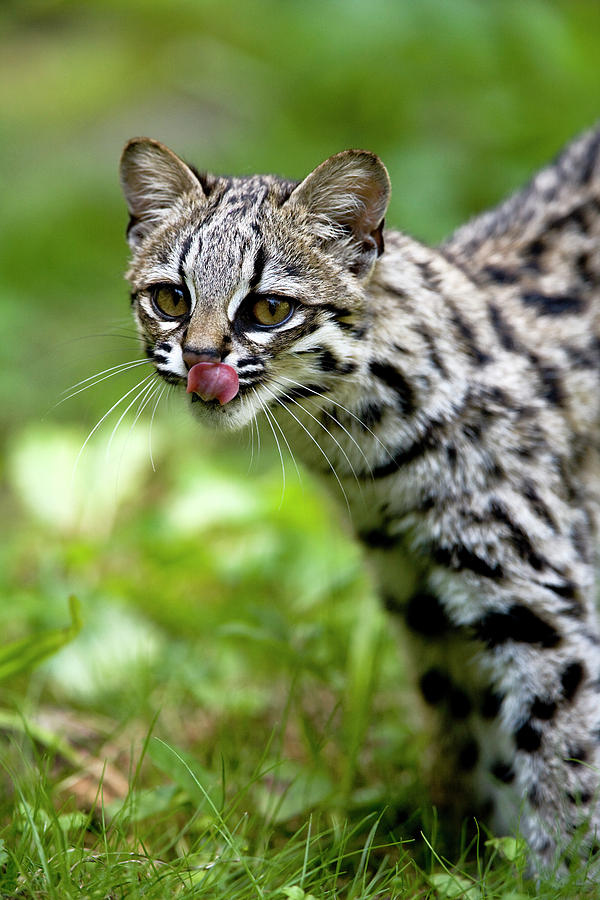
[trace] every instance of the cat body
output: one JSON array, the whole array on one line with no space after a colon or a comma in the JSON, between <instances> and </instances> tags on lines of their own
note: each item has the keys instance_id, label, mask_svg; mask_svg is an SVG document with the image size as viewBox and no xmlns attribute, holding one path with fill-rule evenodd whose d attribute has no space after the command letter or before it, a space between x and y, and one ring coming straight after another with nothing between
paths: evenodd
<instances>
[{"instance_id":1,"label":"cat body","mask_svg":"<svg viewBox=\"0 0 600 900\"><path fill-rule=\"evenodd\" d=\"M600 130L581 136L517 195L462 228L436 250L382 226L390 191L386 169L374 154L349 150L330 158L299 183L268 176L225 178L199 174L158 142L134 138L123 152L121 174L131 218L128 237L134 254L128 274L136 317L149 359L162 377L191 391L191 410L210 427L240 428L264 417L279 443L321 475L348 506L355 530L374 566L384 604L404 620L414 680L427 704L440 713L432 798L442 806L468 808L467 798L490 801L496 828L520 827L531 845L533 866L551 866L580 830L590 848L599 822L598 767L600 760L600 631L596 608L600 411ZM233 397L204 386L208 373L233 385Z\"/></svg>"}]
</instances>

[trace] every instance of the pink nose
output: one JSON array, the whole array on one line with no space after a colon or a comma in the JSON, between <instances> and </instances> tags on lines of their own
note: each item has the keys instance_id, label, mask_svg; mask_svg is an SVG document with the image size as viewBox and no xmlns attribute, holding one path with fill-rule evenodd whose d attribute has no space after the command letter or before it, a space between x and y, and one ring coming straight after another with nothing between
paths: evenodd
<instances>
[{"instance_id":1,"label":"pink nose","mask_svg":"<svg viewBox=\"0 0 600 900\"><path fill-rule=\"evenodd\" d=\"M203 361L193 365L188 372L187 393L197 393L205 401L217 399L222 406L237 395L239 388L239 382L236 370L231 366L224 363Z\"/></svg>"}]
</instances>

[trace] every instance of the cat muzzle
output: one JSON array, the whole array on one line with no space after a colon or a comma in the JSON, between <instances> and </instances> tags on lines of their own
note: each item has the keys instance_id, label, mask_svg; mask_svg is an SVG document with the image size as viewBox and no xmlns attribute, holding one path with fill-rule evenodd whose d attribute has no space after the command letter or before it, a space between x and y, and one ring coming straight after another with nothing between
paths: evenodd
<instances>
[{"instance_id":1,"label":"cat muzzle","mask_svg":"<svg viewBox=\"0 0 600 900\"><path fill-rule=\"evenodd\" d=\"M239 379L236 371L232 366L222 363L201 362L192 366L188 372L187 393L196 393L203 401L217 400L223 406L237 395L239 388Z\"/></svg>"}]
</instances>

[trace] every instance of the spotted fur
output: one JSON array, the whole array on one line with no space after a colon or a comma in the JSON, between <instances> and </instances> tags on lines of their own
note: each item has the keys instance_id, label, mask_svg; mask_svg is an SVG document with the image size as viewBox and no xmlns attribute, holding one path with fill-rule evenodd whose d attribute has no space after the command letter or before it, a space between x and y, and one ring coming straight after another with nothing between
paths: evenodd
<instances>
[{"instance_id":1,"label":"spotted fur","mask_svg":"<svg viewBox=\"0 0 600 900\"><path fill-rule=\"evenodd\" d=\"M350 150L328 159L300 184L271 176L232 179L199 174L157 142L135 138L123 151L122 181L131 217L129 237L134 256L128 273L140 332L158 373L173 384L185 385L187 369L182 352L191 349L231 364L239 374L240 394L224 406L193 398L192 412L212 427L238 428L264 417L276 434L346 498L357 533L373 563L386 607L404 619L417 685L427 706L439 712L441 725L433 782L435 801L453 807L467 797L493 800L496 828L521 827L531 846L533 867L551 866L583 828L585 849L593 846L600 819L598 769L600 761L600 635L595 603L598 535L598 422L600 411L600 130L581 136L513 198L458 230L445 244L434 250L401 233L381 230L390 190L386 170L375 155ZM152 306L151 291L155 283L171 283L186 291L192 312L182 321L164 321ZM295 313L281 326L260 330L248 312L251 299L264 295L291 298Z\"/></svg>"}]
</instances>

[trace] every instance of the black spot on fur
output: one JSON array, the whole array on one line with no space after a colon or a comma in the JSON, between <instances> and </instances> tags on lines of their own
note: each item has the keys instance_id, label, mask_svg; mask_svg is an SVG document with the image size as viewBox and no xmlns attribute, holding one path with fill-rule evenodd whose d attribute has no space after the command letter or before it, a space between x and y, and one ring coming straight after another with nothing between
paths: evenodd
<instances>
[{"instance_id":1,"label":"black spot on fur","mask_svg":"<svg viewBox=\"0 0 600 900\"><path fill-rule=\"evenodd\" d=\"M451 689L451 683L449 678L441 669L434 667L425 672L421 678L419 684L421 692L425 701L431 705L436 705L442 702L448 695Z\"/></svg>"},{"instance_id":2,"label":"black spot on fur","mask_svg":"<svg viewBox=\"0 0 600 900\"><path fill-rule=\"evenodd\" d=\"M422 274L424 280L429 287L435 292L439 292L440 284L441 280L439 275L435 271L431 263L426 261L424 262L418 262L417 265Z\"/></svg>"},{"instance_id":3,"label":"black spot on fur","mask_svg":"<svg viewBox=\"0 0 600 900\"><path fill-rule=\"evenodd\" d=\"M572 747L568 748L565 761L572 766L576 766L586 761L587 757L587 751L581 746L577 745Z\"/></svg>"},{"instance_id":4,"label":"black spot on fur","mask_svg":"<svg viewBox=\"0 0 600 900\"><path fill-rule=\"evenodd\" d=\"M484 365L490 362L492 358L489 354L483 351L477 344L474 332L469 323L460 315L458 311L446 298L446 301L451 311L451 318L453 323L463 342L463 346L472 360L479 365Z\"/></svg>"},{"instance_id":5,"label":"black spot on fur","mask_svg":"<svg viewBox=\"0 0 600 900\"><path fill-rule=\"evenodd\" d=\"M550 403L557 406L561 406L564 402L565 398L564 391L560 375L557 369L551 366L540 366L539 371L543 389L543 396Z\"/></svg>"},{"instance_id":6,"label":"black spot on fur","mask_svg":"<svg viewBox=\"0 0 600 900\"><path fill-rule=\"evenodd\" d=\"M319 362L320 368L324 371L336 371L338 367L338 361L329 350L322 350L319 354Z\"/></svg>"},{"instance_id":7,"label":"black spot on fur","mask_svg":"<svg viewBox=\"0 0 600 900\"><path fill-rule=\"evenodd\" d=\"M319 365L322 370L328 372L336 372L339 374L348 374L356 369L356 364L352 362L344 362L337 360L329 350L325 349L319 352Z\"/></svg>"},{"instance_id":8,"label":"black spot on fur","mask_svg":"<svg viewBox=\"0 0 600 900\"><path fill-rule=\"evenodd\" d=\"M430 637L442 635L448 631L452 626L440 602L436 596L428 593L417 593L409 600L406 610L406 623L410 629L422 635Z\"/></svg>"},{"instance_id":9,"label":"black spot on fur","mask_svg":"<svg viewBox=\"0 0 600 900\"><path fill-rule=\"evenodd\" d=\"M513 521L504 505L499 500L495 499L490 502L489 510L491 515L498 521L502 522L508 527L510 540L521 559L529 563L536 571L540 571L548 566L548 562L535 551L529 538L523 528Z\"/></svg>"},{"instance_id":10,"label":"black spot on fur","mask_svg":"<svg viewBox=\"0 0 600 900\"><path fill-rule=\"evenodd\" d=\"M373 375L389 387L394 390L398 397L401 411L406 416L412 415L415 411L415 399L413 389L402 373L393 366L385 362L373 361L370 365L370 370Z\"/></svg>"},{"instance_id":11,"label":"black spot on fur","mask_svg":"<svg viewBox=\"0 0 600 900\"><path fill-rule=\"evenodd\" d=\"M436 449L436 444L432 437L427 435L420 441L415 442L407 448L403 448L393 453L388 461L377 466L372 470L370 470L365 474L376 479L385 477L398 471L401 467L414 461L426 454L429 450Z\"/></svg>"},{"instance_id":12,"label":"black spot on fur","mask_svg":"<svg viewBox=\"0 0 600 900\"><path fill-rule=\"evenodd\" d=\"M533 308L541 315L558 316L565 314L575 314L581 312L584 306L582 298L572 295L548 295L537 292L527 292L522 295L522 300L524 304Z\"/></svg>"},{"instance_id":13,"label":"black spot on fur","mask_svg":"<svg viewBox=\"0 0 600 900\"><path fill-rule=\"evenodd\" d=\"M448 444L445 448L447 458L449 463L452 468L455 468L457 461L457 452L456 448L452 445Z\"/></svg>"},{"instance_id":14,"label":"black spot on fur","mask_svg":"<svg viewBox=\"0 0 600 900\"><path fill-rule=\"evenodd\" d=\"M457 719L463 719L469 716L472 710L472 704L467 694L459 688L453 687L450 692L448 698L448 706L451 716Z\"/></svg>"},{"instance_id":15,"label":"black spot on fur","mask_svg":"<svg viewBox=\"0 0 600 900\"><path fill-rule=\"evenodd\" d=\"M479 750L477 744L473 739L464 744L459 753L457 762L460 769L464 771L471 771L477 763L479 758Z\"/></svg>"},{"instance_id":16,"label":"black spot on fur","mask_svg":"<svg viewBox=\"0 0 600 900\"><path fill-rule=\"evenodd\" d=\"M530 480L524 480L522 486L522 491L524 496L530 503L530 505L535 514L546 523L551 530L556 531L557 527L553 517L545 504L540 497L535 485Z\"/></svg>"},{"instance_id":17,"label":"black spot on fur","mask_svg":"<svg viewBox=\"0 0 600 900\"><path fill-rule=\"evenodd\" d=\"M515 774L510 764L502 761L499 761L492 765L491 770L492 775L500 781L506 784L510 783L514 780Z\"/></svg>"},{"instance_id":18,"label":"black spot on fur","mask_svg":"<svg viewBox=\"0 0 600 900\"><path fill-rule=\"evenodd\" d=\"M519 604L515 604L504 612L489 612L474 627L476 637L483 641L491 648L510 641L532 644L538 644L545 648L557 647L561 639L554 627L547 623L526 607Z\"/></svg>"},{"instance_id":19,"label":"black spot on fur","mask_svg":"<svg viewBox=\"0 0 600 900\"><path fill-rule=\"evenodd\" d=\"M544 242L539 238L537 238L528 245L526 249L526 254L531 257L537 258L541 256L546 251L546 246Z\"/></svg>"},{"instance_id":20,"label":"black spot on fur","mask_svg":"<svg viewBox=\"0 0 600 900\"><path fill-rule=\"evenodd\" d=\"M499 713L503 700L503 696L494 691L489 687L483 694L481 705L481 715L486 719L494 719Z\"/></svg>"},{"instance_id":21,"label":"black spot on fur","mask_svg":"<svg viewBox=\"0 0 600 900\"><path fill-rule=\"evenodd\" d=\"M515 740L517 748L529 752L535 752L540 748L542 740L541 732L527 721L515 732Z\"/></svg>"},{"instance_id":22,"label":"black spot on fur","mask_svg":"<svg viewBox=\"0 0 600 900\"><path fill-rule=\"evenodd\" d=\"M489 265L484 268L485 275L488 275L491 280L499 284L514 284L519 280L519 276L515 273L505 269L495 266Z\"/></svg>"},{"instance_id":23,"label":"black spot on fur","mask_svg":"<svg viewBox=\"0 0 600 900\"><path fill-rule=\"evenodd\" d=\"M315 384L310 384L310 385L294 387L286 390L286 393L279 398L281 403L291 403L295 400L307 398L322 395L327 392L328 389L321 385Z\"/></svg>"},{"instance_id":24,"label":"black spot on fur","mask_svg":"<svg viewBox=\"0 0 600 900\"><path fill-rule=\"evenodd\" d=\"M542 586L569 602L563 605L562 611L566 614L578 618L582 616L585 611L584 606L580 598L578 589L574 583L566 579L562 584L543 583Z\"/></svg>"},{"instance_id":25,"label":"black spot on fur","mask_svg":"<svg viewBox=\"0 0 600 900\"><path fill-rule=\"evenodd\" d=\"M427 345L430 360L435 369L444 377L448 377L448 372L437 350L436 344L432 336L423 325L419 324L418 332Z\"/></svg>"},{"instance_id":26,"label":"black spot on fur","mask_svg":"<svg viewBox=\"0 0 600 900\"><path fill-rule=\"evenodd\" d=\"M497 334L503 348L511 352L517 351L518 345L512 327L505 321L501 314L499 309L494 304L490 304L489 309L491 322Z\"/></svg>"},{"instance_id":27,"label":"black spot on fur","mask_svg":"<svg viewBox=\"0 0 600 900\"><path fill-rule=\"evenodd\" d=\"M561 675L561 682L564 700L571 701L575 695L582 681L584 674L584 670L583 665L579 662L573 662L566 666Z\"/></svg>"},{"instance_id":28,"label":"black spot on fur","mask_svg":"<svg viewBox=\"0 0 600 900\"><path fill-rule=\"evenodd\" d=\"M567 797L571 803L577 806L587 805L591 800L593 796L592 792L586 790L582 790L575 793L571 792L567 792Z\"/></svg>"},{"instance_id":29,"label":"black spot on fur","mask_svg":"<svg viewBox=\"0 0 600 900\"><path fill-rule=\"evenodd\" d=\"M590 558L590 551L588 535L584 525L580 523L575 523L572 527L570 537L575 550L577 554L584 562L588 563Z\"/></svg>"},{"instance_id":30,"label":"black spot on fur","mask_svg":"<svg viewBox=\"0 0 600 900\"><path fill-rule=\"evenodd\" d=\"M591 283L593 280L593 275L590 264L590 253L581 253L576 258L575 263L575 267L580 279L585 283Z\"/></svg>"},{"instance_id":31,"label":"black spot on fur","mask_svg":"<svg viewBox=\"0 0 600 900\"><path fill-rule=\"evenodd\" d=\"M302 277L302 269L295 262L287 261L283 266L283 272L286 277L295 278Z\"/></svg>"},{"instance_id":32,"label":"black spot on fur","mask_svg":"<svg viewBox=\"0 0 600 900\"><path fill-rule=\"evenodd\" d=\"M367 429L371 429L379 423L382 419L384 410L383 407L375 403L368 403L360 409L358 415L361 426Z\"/></svg>"},{"instance_id":33,"label":"black spot on fur","mask_svg":"<svg viewBox=\"0 0 600 900\"><path fill-rule=\"evenodd\" d=\"M456 546L451 548L441 547L433 548L433 557L437 563L455 571L468 570L477 575L496 580L502 580L504 576L504 571L499 563L489 563L463 546Z\"/></svg>"},{"instance_id":34,"label":"black spot on fur","mask_svg":"<svg viewBox=\"0 0 600 900\"><path fill-rule=\"evenodd\" d=\"M538 697L536 697L531 707L531 715L536 718L543 720L550 720L555 714L557 707L557 703L553 701L545 701Z\"/></svg>"}]
</instances>

